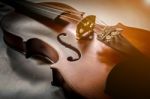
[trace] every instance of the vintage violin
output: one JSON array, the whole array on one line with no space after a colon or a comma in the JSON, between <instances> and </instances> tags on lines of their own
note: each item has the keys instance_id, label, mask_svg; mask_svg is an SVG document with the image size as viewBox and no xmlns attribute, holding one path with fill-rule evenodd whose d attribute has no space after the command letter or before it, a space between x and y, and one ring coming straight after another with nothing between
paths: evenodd
<instances>
[{"instance_id":1,"label":"vintage violin","mask_svg":"<svg viewBox=\"0 0 150 99\"><path fill-rule=\"evenodd\" d=\"M86 16L84 12L81 12L65 4L56 2L52 2L34 3L26 1L16 0L3 0L1 1L15 8L15 10L8 13L3 19L1 23L1 26L4 32L4 40L7 45L13 49L23 54L26 58L35 57L39 57L48 61L53 72L53 78L52 85L58 86L63 88L67 96L71 99L110 99L117 96L118 92L120 95L120 97L125 97L124 92L121 93L121 86L127 86L131 83L127 84L121 83L120 78L124 78L121 82L125 82L124 80L132 79L131 84L135 81L139 81L145 78L142 76L138 79L130 78L130 74L136 74L132 68L133 72L128 72L128 67L138 68L138 66L134 66L137 61L140 61L141 65L146 66L148 71L149 63L145 60L149 60L150 52L150 47L148 46L150 37L150 31L126 26L120 23L114 26L110 26L105 24L99 23L96 22L96 15L90 15ZM121 73L122 68L126 68L126 76L118 72L118 67ZM146 88L143 82L142 84L142 88ZM147 70L144 74L150 74ZM139 86L135 84L135 88L139 88ZM117 84L119 86L120 83L120 88L117 88ZM39 36L40 33L44 36ZM123 64L127 62L129 64Z\"/></svg>"}]
</instances>

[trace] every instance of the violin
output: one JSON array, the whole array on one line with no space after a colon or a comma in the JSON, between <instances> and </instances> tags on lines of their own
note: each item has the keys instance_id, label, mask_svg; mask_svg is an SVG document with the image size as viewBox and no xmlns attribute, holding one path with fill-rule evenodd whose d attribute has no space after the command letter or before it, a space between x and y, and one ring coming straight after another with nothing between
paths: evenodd
<instances>
[{"instance_id":1,"label":"violin","mask_svg":"<svg viewBox=\"0 0 150 99\"><path fill-rule=\"evenodd\" d=\"M27 58L36 57L46 60L50 65L50 67L53 73L53 78L52 85L57 86L63 88L66 95L70 99L110 99L117 95L120 92L121 88L119 89L116 84L121 83L119 77L123 78L125 75L119 76L118 69L121 70L126 67L127 68L131 66L136 68L135 64L129 64L133 62L143 61L141 63L145 66L149 66L148 62L145 62L145 60L149 60L150 52L149 53L150 47L146 45L150 43L149 39L150 39L149 31L141 29L126 26L120 23L114 26L111 26L100 23L96 23L96 15L90 15L86 16L84 12L81 12L70 6L62 3L56 2L52 2L34 3L26 1L15 0L1 0L5 3L15 8L15 9L7 14L3 19L1 23L1 26L4 32L4 40L7 45L11 48L19 52ZM136 81L140 81L143 76L142 76ZM129 75L125 73L127 75L124 77L129 77ZM124 66L125 62L129 63ZM127 86L125 83L121 85ZM122 96L119 96L124 98L124 93ZM40 33L44 36L39 36ZM144 74L149 74L148 71ZM134 68L132 72L134 75ZM128 69L126 69L128 73ZM134 77L132 80L134 81Z\"/></svg>"}]
</instances>

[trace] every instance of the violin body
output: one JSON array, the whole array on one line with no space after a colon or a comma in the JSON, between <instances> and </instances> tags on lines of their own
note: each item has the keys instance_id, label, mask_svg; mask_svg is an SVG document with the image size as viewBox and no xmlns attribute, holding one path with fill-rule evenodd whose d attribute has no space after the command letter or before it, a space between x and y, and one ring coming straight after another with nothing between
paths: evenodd
<instances>
[{"instance_id":1,"label":"violin body","mask_svg":"<svg viewBox=\"0 0 150 99\"><path fill-rule=\"evenodd\" d=\"M85 39L77 40L75 31L76 29L77 22L70 20L72 22L66 24L60 17L55 20L51 20L44 18L38 18L34 16L30 17L23 15L17 12L13 12L5 17L2 22L3 28L10 33L18 36L22 38L23 42L26 42L27 49L29 53L27 53L26 57L32 57L38 55L42 56L44 58L50 57L50 59L54 61L50 63L50 67L53 72L53 80L52 84L56 86L62 87L67 94L71 99L74 97L74 99L80 98L87 99L111 99L111 97L106 94L105 91L107 79L109 75L113 68L121 62L126 60L130 60L130 58L144 57L143 59L150 56L150 51L149 53L150 47L146 45L150 43L149 39L150 39L149 31L144 30L125 26L121 24L115 25L123 29L122 35L113 41L109 43L105 43L98 41L95 34L94 35L93 39L89 40L90 39ZM78 57L78 51L80 55L81 54L80 58L74 61L70 61L67 59L70 55L74 58ZM55 5L55 3L40 3L37 5L41 5L50 6ZM4 34L4 39L7 44L7 35ZM41 47L42 45L46 46L50 46L49 48ZM38 22L32 18L38 19ZM60 35L61 33L65 33L65 35ZM70 9L75 10L75 9L69 7ZM35 40L36 37L39 40ZM60 42L58 38L62 40ZM44 36L39 36L42 34ZM73 48L76 49L77 50L73 50ZM79 19L82 15L80 17L78 16Z\"/></svg>"}]
</instances>

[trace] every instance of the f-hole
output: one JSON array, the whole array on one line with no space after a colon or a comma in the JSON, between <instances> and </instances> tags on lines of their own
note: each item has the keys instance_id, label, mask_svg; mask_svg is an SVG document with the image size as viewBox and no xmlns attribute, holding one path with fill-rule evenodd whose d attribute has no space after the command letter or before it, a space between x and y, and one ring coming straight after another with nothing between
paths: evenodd
<instances>
[{"instance_id":1,"label":"f-hole","mask_svg":"<svg viewBox=\"0 0 150 99\"><path fill-rule=\"evenodd\" d=\"M67 36L67 34L66 33L62 33L58 35L57 38L57 39L61 44L70 49L77 53L78 57L79 58L74 58L71 56L67 57L67 60L70 61L76 61L80 59L81 58L81 54L79 50L71 45L66 43L67 42L65 42L61 40L61 36Z\"/></svg>"}]
</instances>

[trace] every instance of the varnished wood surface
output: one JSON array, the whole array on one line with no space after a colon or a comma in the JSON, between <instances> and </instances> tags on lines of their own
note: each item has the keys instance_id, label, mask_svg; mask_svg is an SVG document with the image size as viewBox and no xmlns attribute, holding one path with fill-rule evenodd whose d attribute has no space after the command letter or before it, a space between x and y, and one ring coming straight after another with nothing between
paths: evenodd
<instances>
[{"instance_id":1,"label":"varnished wood surface","mask_svg":"<svg viewBox=\"0 0 150 99\"><path fill-rule=\"evenodd\" d=\"M108 75L115 65L131 56L138 53L136 51L138 50L144 54L144 55L149 56L150 54L149 52L150 48L149 46L146 46L150 43L149 39L150 39L149 31L145 31L145 30L128 27L121 24L118 24L119 27L123 28L123 32L122 34L124 38L120 38L111 43L107 44L107 45L101 42L100 42L96 39L96 35L93 36L95 36L93 40L86 40L86 39L78 41L75 38L75 30L76 24L74 23L63 26L58 23L56 23L46 20L41 20L42 22L46 24L46 26L44 26L34 20L19 14L14 13L9 16L5 18L5 21L4 25L8 30L13 32L22 37L26 40L30 38L39 38L43 40L55 48L59 55L59 59L57 63L51 65L51 68L54 68L58 70L63 77L68 86L78 93L79 93L88 99L107 99L111 98L107 96L104 92L106 80L108 76ZM79 49L82 55L81 59L77 61L73 62L69 62L66 58L71 55L72 55L77 58L76 53L75 53L71 50L66 48L58 42L56 38L59 33L63 33L63 32L67 33L67 36L62 39L66 42L67 42L72 45ZM36 34L41 33L40 34L44 32L45 30L47 34L44 36L40 37ZM52 28L55 32L50 32L48 28ZM128 44L130 42L135 48ZM129 41L128 43L127 41L123 39L125 38ZM29 34L35 34L34 36L32 35L32 36ZM116 49L111 49L114 47Z\"/></svg>"},{"instance_id":2,"label":"varnished wood surface","mask_svg":"<svg viewBox=\"0 0 150 99\"><path fill-rule=\"evenodd\" d=\"M25 39L34 38L39 38L43 40L45 41L56 49L59 55L59 59L57 63L51 65L51 68L56 68L60 72L64 79L67 84L76 91L89 99L107 99L109 98L104 92L106 80L109 73L115 65L119 63L122 60L127 57L123 54L100 42L96 39L96 34L93 40L85 40L77 41L75 38L75 33L74 31L75 29L73 24L68 24L65 28L57 29L60 27L54 27L57 25L50 22L45 23L59 33L63 32L67 33L67 36L62 39L66 42L67 42L72 45L79 49L82 55L81 59L77 61L73 62L69 62L66 58L71 55L72 55L77 58L76 54L69 49L66 48L62 45L56 40L57 33L55 32L49 32L48 28L35 21L34 20L24 16L16 14L12 14L6 18L7 22L5 24L8 29L14 33L16 33ZM146 55L149 55L149 46L145 46L149 43L148 39L150 38L148 34L149 34L149 31L142 30L134 28L127 27L121 25L124 30L123 34L129 41L132 44L138 49ZM121 46L124 48L121 44L125 43L127 42L122 42L118 41L114 44L119 44L119 45L115 47L119 47ZM41 33L48 36L39 37L37 33ZM133 49L129 50L129 55L134 53L130 53L130 51L135 52L131 50ZM127 45L127 50L130 49L130 45L129 48ZM29 35L34 33L34 36ZM47 34L42 33L46 31ZM43 29L39 28L42 27Z\"/></svg>"}]
</instances>

